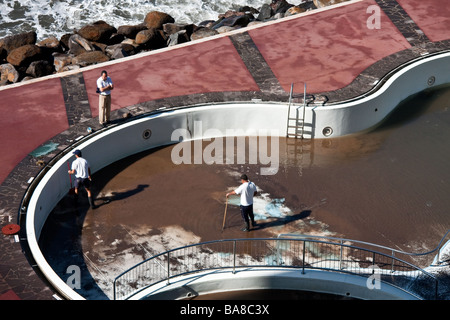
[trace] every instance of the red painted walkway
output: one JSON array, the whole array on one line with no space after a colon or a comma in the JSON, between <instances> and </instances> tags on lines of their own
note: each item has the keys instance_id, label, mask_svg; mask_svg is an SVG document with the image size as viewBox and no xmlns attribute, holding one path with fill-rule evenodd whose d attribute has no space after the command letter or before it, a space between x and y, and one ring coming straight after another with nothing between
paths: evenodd
<instances>
[{"instance_id":1,"label":"red painted walkway","mask_svg":"<svg viewBox=\"0 0 450 320\"><path fill-rule=\"evenodd\" d=\"M0 92L0 111L1 115L0 120L0 184L7 176L20 161L31 152L49 139L65 130L69 127L59 78L56 78L11 88L5 87Z\"/></svg>"},{"instance_id":2,"label":"red painted walkway","mask_svg":"<svg viewBox=\"0 0 450 320\"><path fill-rule=\"evenodd\" d=\"M404 9L430 40L434 42L438 41L447 40L449 39L450 27L450 6L448 1L436 0L428 0L424 1L418 0L396 0Z\"/></svg>"},{"instance_id":3,"label":"red painted walkway","mask_svg":"<svg viewBox=\"0 0 450 320\"><path fill-rule=\"evenodd\" d=\"M372 0L365 0L330 10L319 10L308 15L250 30L250 35L286 92L294 82L299 93L303 91L303 82L307 83L308 92L315 93L336 90L346 86L368 67L382 58L411 46L381 10L381 29L368 29L366 22L370 15L366 11L368 6L377 4ZM219 91L259 90L227 36L182 47L107 66L108 70L116 85L113 97L113 110L150 100L173 96ZM0 182L4 181L13 168L29 153L51 137L68 128L59 79L50 79L10 89L6 87L0 91L0 132L1 136L0 147L3 151L0 155ZM431 39L449 38L449 9L440 5L438 0L431 1L435 5L431 8L428 2L402 0L411 16L417 19ZM98 116L95 81L104 67L100 66L96 69L83 72L93 118ZM425 9L429 14L423 15Z\"/></svg>"},{"instance_id":4,"label":"red painted walkway","mask_svg":"<svg viewBox=\"0 0 450 320\"><path fill-rule=\"evenodd\" d=\"M142 102L170 97L202 93L246 90L250 91L259 89L228 37L213 40L165 51L161 53L122 62L107 67L108 72L115 84L112 109L118 109ZM88 89L89 100L93 117L98 116L98 96L95 92L95 84L104 66L83 73Z\"/></svg>"},{"instance_id":5,"label":"red painted walkway","mask_svg":"<svg viewBox=\"0 0 450 320\"><path fill-rule=\"evenodd\" d=\"M337 90L348 85L364 70L377 61L389 55L411 47L407 41L381 10L381 26L380 30L367 28L367 20L371 15L366 13L368 5L376 5L374 1L369 0L345 6L285 22L256 29L249 32L264 57L286 91L290 90L291 83L295 84L296 92L303 93L303 84L307 82L307 92L314 93Z\"/></svg>"}]
</instances>

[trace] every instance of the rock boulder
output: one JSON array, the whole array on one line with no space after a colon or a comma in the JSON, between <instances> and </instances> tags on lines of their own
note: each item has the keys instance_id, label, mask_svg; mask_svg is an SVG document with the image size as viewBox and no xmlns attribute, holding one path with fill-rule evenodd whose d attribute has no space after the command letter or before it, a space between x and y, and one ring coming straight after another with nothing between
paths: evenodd
<instances>
[{"instance_id":1,"label":"rock boulder","mask_svg":"<svg viewBox=\"0 0 450 320\"><path fill-rule=\"evenodd\" d=\"M248 25L248 24L251 20L250 16L246 14L241 14L243 15L237 15L224 18L218 23L213 26L213 30L224 26L233 27L244 27Z\"/></svg>"},{"instance_id":2,"label":"rock boulder","mask_svg":"<svg viewBox=\"0 0 450 320\"><path fill-rule=\"evenodd\" d=\"M13 50L22 46L27 45L33 44L33 46L36 42L37 36L36 32L32 31L31 32L23 33L16 35L8 36L1 39L0 40L0 48L4 49L9 53Z\"/></svg>"},{"instance_id":3,"label":"rock boulder","mask_svg":"<svg viewBox=\"0 0 450 320\"><path fill-rule=\"evenodd\" d=\"M220 19L227 18L235 16L243 15L246 13L241 11L228 10L228 11L223 14L221 14L217 17Z\"/></svg>"},{"instance_id":4,"label":"rock boulder","mask_svg":"<svg viewBox=\"0 0 450 320\"><path fill-rule=\"evenodd\" d=\"M171 23L167 23L163 25L163 30L166 34L171 35L180 31L185 30L188 36L190 37L193 32L195 27L194 24L187 24Z\"/></svg>"},{"instance_id":5,"label":"rock boulder","mask_svg":"<svg viewBox=\"0 0 450 320\"><path fill-rule=\"evenodd\" d=\"M191 40L196 40L208 37L219 34L217 31L209 28L200 28L191 35Z\"/></svg>"},{"instance_id":6,"label":"rock boulder","mask_svg":"<svg viewBox=\"0 0 450 320\"><path fill-rule=\"evenodd\" d=\"M116 28L103 21L98 21L90 25L87 25L78 30L78 34L82 37L89 41L100 42L107 42L113 33L117 32Z\"/></svg>"},{"instance_id":7,"label":"rock boulder","mask_svg":"<svg viewBox=\"0 0 450 320\"><path fill-rule=\"evenodd\" d=\"M7 51L3 48L0 47L0 63L5 60L6 60L7 56Z\"/></svg>"},{"instance_id":8,"label":"rock boulder","mask_svg":"<svg viewBox=\"0 0 450 320\"><path fill-rule=\"evenodd\" d=\"M350 0L313 0L314 5L318 8L320 8L336 4L348 1Z\"/></svg>"},{"instance_id":9,"label":"rock boulder","mask_svg":"<svg viewBox=\"0 0 450 320\"><path fill-rule=\"evenodd\" d=\"M147 14L145 18L144 23L148 29L162 29L163 25L166 23L174 23L175 21L173 17L165 13L157 11L152 11Z\"/></svg>"},{"instance_id":10,"label":"rock boulder","mask_svg":"<svg viewBox=\"0 0 450 320\"><path fill-rule=\"evenodd\" d=\"M19 77L20 77L19 73L12 64L8 63L6 64L4 64L0 65L0 81L5 81L5 80L12 83L15 83L19 81Z\"/></svg>"},{"instance_id":11,"label":"rock boulder","mask_svg":"<svg viewBox=\"0 0 450 320\"><path fill-rule=\"evenodd\" d=\"M135 43L145 48L152 49L158 49L166 46L166 42L163 36L160 31L154 28L150 28L152 29L147 29L139 32L136 36Z\"/></svg>"},{"instance_id":12,"label":"rock boulder","mask_svg":"<svg viewBox=\"0 0 450 320\"><path fill-rule=\"evenodd\" d=\"M138 25L127 25L119 26L117 33L122 35L130 39L135 39L138 32L142 31L146 29L147 29L146 25L142 24Z\"/></svg>"},{"instance_id":13,"label":"rock boulder","mask_svg":"<svg viewBox=\"0 0 450 320\"><path fill-rule=\"evenodd\" d=\"M11 51L7 57L7 61L11 64L16 67L21 67L29 65L31 62L39 59L42 53L40 48L36 45L28 44L30 45L25 45L15 49Z\"/></svg>"},{"instance_id":14,"label":"rock boulder","mask_svg":"<svg viewBox=\"0 0 450 320\"><path fill-rule=\"evenodd\" d=\"M99 51L88 51L86 52L81 54L72 59L72 64L81 66L82 67L95 64L109 61L110 59L108 56L103 53Z\"/></svg>"},{"instance_id":15,"label":"rock boulder","mask_svg":"<svg viewBox=\"0 0 450 320\"><path fill-rule=\"evenodd\" d=\"M241 12L255 14L259 14L259 11L255 8L248 6L238 7L238 12Z\"/></svg>"},{"instance_id":16,"label":"rock boulder","mask_svg":"<svg viewBox=\"0 0 450 320\"><path fill-rule=\"evenodd\" d=\"M258 17L257 15L257 20L262 21L269 19L273 14L273 11L270 5L269 4L265 4L261 7Z\"/></svg>"},{"instance_id":17,"label":"rock boulder","mask_svg":"<svg viewBox=\"0 0 450 320\"><path fill-rule=\"evenodd\" d=\"M36 44L38 45L38 46L47 48L54 51L60 51L61 49L61 44L59 40L56 37L52 36L50 37L45 39Z\"/></svg>"},{"instance_id":18,"label":"rock boulder","mask_svg":"<svg viewBox=\"0 0 450 320\"><path fill-rule=\"evenodd\" d=\"M237 29L237 27L223 26L215 29L218 33L223 34L221 33L226 33Z\"/></svg>"},{"instance_id":19,"label":"rock boulder","mask_svg":"<svg viewBox=\"0 0 450 320\"><path fill-rule=\"evenodd\" d=\"M108 45L112 45L120 43L126 39L126 37L124 35L116 33L114 33L109 39L107 42L104 42Z\"/></svg>"},{"instance_id":20,"label":"rock boulder","mask_svg":"<svg viewBox=\"0 0 450 320\"><path fill-rule=\"evenodd\" d=\"M53 67L48 61L44 60L40 60L38 61L33 61L29 66L26 71L26 75L27 74L35 78L41 77L49 75L53 73Z\"/></svg>"},{"instance_id":21,"label":"rock boulder","mask_svg":"<svg viewBox=\"0 0 450 320\"><path fill-rule=\"evenodd\" d=\"M121 43L119 44L111 45L106 47L105 52L106 54L112 58L116 59L120 57L121 55L124 57L128 56L133 55L136 53L136 49L133 45L125 43Z\"/></svg>"},{"instance_id":22,"label":"rock boulder","mask_svg":"<svg viewBox=\"0 0 450 320\"><path fill-rule=\"evenodd\" d=\"M275 0L271 2L271 7L274 14L281 13L283 13L284 14L289 8L293 6L294 5L290 4L285 0Z\"/></svg>"},{"instance_id":23,"label":"rock boulder","mask_svg":"<svg viewBox=\"0 0 450 320\"><path fill-rule=\"evenodd\" d=\"M287 11L286 9L285 16L287 16L294 15L300 13L306 12L306 9L302 8L298 6L292 6L294 7L290 7Z\"/></svg>"},{"instance_id":24,"label":"rock boulder","mask_svg":"<svg viewBox=\"0 0 450 320\"><path fill-rule=\"evenodd\" d=\"M170 35L167 43L169 47L170 46L173 46L179 44L184 43L189 41L189 37L186 30L181 30L177 32Z\"/></svg>"},{"instance_id":25,"label":"rock boulder","mask_svg":"<svg viewBox=\"0 0 450 320\"><path fill-rule=\"evenodd\" d=\"M95 47L89 41L78 34L75 34L70 37L68 42L69 52L75 55L78 55L84 53L88 51L95 51Z\"/></svg>"},{"instance_id":26,"label":"rock boulder","mask_svg":"<svg viewBox=\"0 0 450 320\"><path fill-rule=\"evenodd\" d=\"M70 54L56 53L57 54L53 54L54 68L56 72L62 72L64 67L65 67L71 64L72 63L72 59L76 56Z\"/></svg>"}]
</instances>

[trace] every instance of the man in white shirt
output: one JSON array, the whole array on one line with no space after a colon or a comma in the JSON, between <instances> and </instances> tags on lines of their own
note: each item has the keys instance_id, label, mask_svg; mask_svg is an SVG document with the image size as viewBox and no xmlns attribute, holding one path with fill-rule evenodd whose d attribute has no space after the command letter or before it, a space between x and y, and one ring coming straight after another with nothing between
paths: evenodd
<instances>
[{"instance_id":1,"label":"man in white shirt","mask_svg":"<svg viewBox=\"0 0 450 320\"><path fill-rule=\"evenodd\" d=\"M101 73L101 77L97 79L97 85L99 96L99 122L102 126L106 126L110 122L111 102L111 92L114 88L113 82L109 76L108 77L107 71L103 70Z\"/></svg>"},{"instance_id":2,"label":"man in white shirt","mask_svg":"<svg viewBox=\"0 0 450 320\"><path fill-rule=\"evenodd\" d=\"M231 192L226 194L227 199L231 195L237 194L241 196L240 201L240 205L241 215L245 222L245 227L241 230L245 231L249 231L250 227L249 222L251 221L253 227L257 226L254 220L253 205L253 198L257 193L257 189L255 184L248 179L247 175L244 174L240 176L242 184L235 190Z\"/></svg>"},{"instance_id":3,"label":"man in white shirt","mask_svg":"<svg viewBox=\"0 0 450 320\"><path fill-rule=\"evenodd\" d=\"M91 185L91 173L89 164L87 160L83 158L81 151L77 149L73 153L76 158L72 163L71 170L68 171L69 174L75 174L75 180L74 184L75 192L75 200L77 203L78 197L78 192L80 187L84 187L88 195L89 204L93 210L97 208L94 203L92 199L92 194L90 189Z\"/></svg>"}]
</instances>

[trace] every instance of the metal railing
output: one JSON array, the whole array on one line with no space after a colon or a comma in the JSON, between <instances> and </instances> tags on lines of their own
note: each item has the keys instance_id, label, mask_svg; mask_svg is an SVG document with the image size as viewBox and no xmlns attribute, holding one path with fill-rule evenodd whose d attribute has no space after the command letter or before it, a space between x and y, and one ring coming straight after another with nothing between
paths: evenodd
<instances>
[{"instance_id":1,"label":"metal railing","mask_svg":"<svg viewBox=\"0 0 450 320\"><path fill-rule=\"evenodd\" d=\"M290 233L292 234L279 234L277 238L287 238L291 239L296 238L304 239L302 238L317 239L325 239L328 241L334 241L342 243L352 243L352 246L356 244L360 247L363 247L370 250L380 252L380 253L384 252L389 255L398 257L401 256L406 257L402 260L406 260L409 256L411 259L429 256L434 253L436 253L436 257L433 259L437 262L441 261L441 250L440 250L443 246L444 242L450 234L450 228L444 235L439 242L437 246L433 249L426 252L417 253L413 253L400 250L380 245L367 242L349 239L339 238L334 237L320 236L300 234Z\"/></svg>"},{"instance_id":2,"label":"metal railing","mask_svg":"<svg viewBox=\"0 0 450 320\"><path fill-rule=\"evenodd\" d=\"M375 276L379 281L388 283L423 299L438 299L438 280L435 276L416 266L392 255L378 252L370 249L354 246L338 239L329 239L323 240L307 238L279 238L235 239L220 240L190 245L174 249L157 255L148 259L125 271L115 278L113 285L114 299L127 299L147 288L158 283L165 281L169 284L172 278L191 273L208 270L229 269L234 273L237 268L248 267L275 267L296 268L303 273L310 269L317 269L335 272L348 273L369 278Z\"/></svg>"}]
</instances>

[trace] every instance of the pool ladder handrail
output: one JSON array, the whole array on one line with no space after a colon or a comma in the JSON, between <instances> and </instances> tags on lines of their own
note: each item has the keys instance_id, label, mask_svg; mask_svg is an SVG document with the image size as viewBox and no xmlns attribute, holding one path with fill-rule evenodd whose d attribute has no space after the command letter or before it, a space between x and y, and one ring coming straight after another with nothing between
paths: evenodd
<instances>
[{"instance_id":1,"label":"pool ladder handrail","mask_svg":"<svg viewBox=\"0 0 450 320\"><path fill-rule=\"evenodd\" d=\"M299 116L299 108L296 109L296 115L293 119L290 114L291 112L291 107L293 95L293 91L294 83L291 83L291 87L290 91L287 116L286 135L287 139L291 137L298 139L297 138L303 139L304 137L305 118L306 104L306 83L304 83L303 104L302 108L303 114L301 118ZM294 129L294 133L290 133L288 129ZM290 123L291 121L295 121L293 126Z\"/></svg>"}]
</instances>

